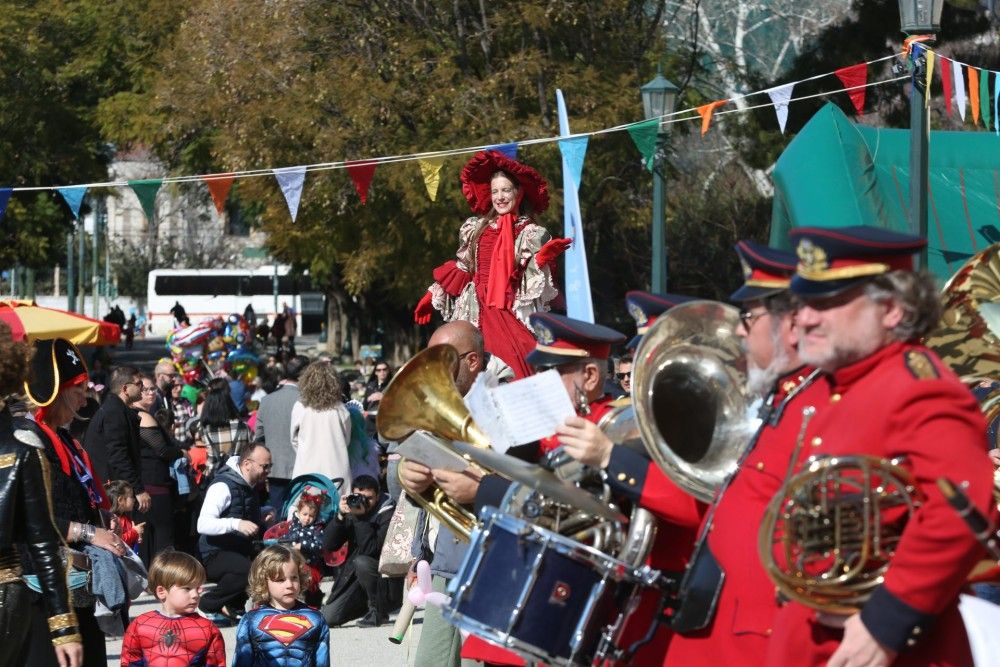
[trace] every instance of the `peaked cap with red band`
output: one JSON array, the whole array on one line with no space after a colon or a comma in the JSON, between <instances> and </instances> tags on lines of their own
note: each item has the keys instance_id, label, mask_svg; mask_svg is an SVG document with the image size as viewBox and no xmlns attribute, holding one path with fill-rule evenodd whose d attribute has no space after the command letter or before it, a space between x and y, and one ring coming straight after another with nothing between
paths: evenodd
<instances>
[{"instance_id":1,"label":"peaked cap with red band","mask_svg":"<svg viewBox=\"0 0 1000 667\"><path fill-rule=\"evenodd\" d=\"M831 295L875 277L896 270L913 271L913 254L926 245L926 240L920 237L879 228L860 226L838 228L801 227L790 231L790 237L795 245L798 262L790 287L795 294L806 297Z\"/></svg>"},{"instance_id":2,"label":"peaked cap with red band","mask_svg":"<svg viewBox=\"0 0 1000 667\"><path fill-rule=\"evenodd\" d=\"M31 401L41 407L46 407L54 401L60 390L66 387L88 382L88 371L82 354L73 343L61 338L57 339L36 340L34 343L35 353L32 359L30 375L24 384L26 394Z\"/></svg>"},{"instance_id":3,"label":"peaked cap with red band","mask_svg":"<svg viewBox=\"0 0 1000 667\"><path fill-rule=\"evenodd\" d=\"M492 209L491 182L492 176L498 171L503 171L512 176L535 212L540 213L547 209L549 202L548 184L544 177L534 169L494 150L487 150L475 154L463 168L461 174L462 190L473 213L484 215Z\"/></svg>"},{"instance_id":4,"label":"peaked cap with red band","mask_svg":"<svg viewBox=\"0 0 1000 667\"><path fill-rule=\"evenodd\" d=\"M644 335L660 315L675 306L696 299L694 297L672 294L660 294L634 290L626 293L626 303L629 314L635 319L637 327L637 335L630 340L626 346L629 350L636 348Z\"/></svg>"},{"instance_id":5,"label":"peaked cap with red band","mask_svg":"<svg viewBox=\"0 0 1000 667\"><path fill-rule=\"evenodd\" d=\"M765 298L787 290L792 276L795 272L797 259L794 253L769 247L755 242L744 240L738 242L734 247L740 260L744 276L744 284L730 295L730 301L747 302Z\"/></svg>"},{"instance_id":6,"label":"peaked cap with red band","mask_svg":"<svg viewBox=\"0 0 1000 667\"><path fill-rule=\"evenodd\" d=\"M529 319L537 341L536 348L526 356L527 363L535 367L556 366L579 361L589 358L604 359L609 358L612 345L621 343L627 338L624 334L605 326L594 324L547 312L537 312L530 315Z\"/></svg>"}]
</instances>

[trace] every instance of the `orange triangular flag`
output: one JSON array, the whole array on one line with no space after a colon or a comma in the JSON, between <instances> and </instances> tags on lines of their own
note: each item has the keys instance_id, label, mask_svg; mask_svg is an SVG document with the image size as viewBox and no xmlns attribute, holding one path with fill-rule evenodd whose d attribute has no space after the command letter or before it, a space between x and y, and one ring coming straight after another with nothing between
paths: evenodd
<instances>
[{"instance_id":1,"label":"orange triangular flag","mask_svg":"<svg viewBox=\"0 0 1000 667\"><path fill-rule=\"evenodd\" d=\"M710 126L713 114L715 109L724 105L729 101L727 100L719 100L697 107L697 111L702 118L702 122L701 133L703 137L706 134Z\"/></svg>"},{"instance_id":2,"label":"orange triangular flag","mask_svg":"<svg viewBox=\"0 0 1000 667\"><path fill-rule=\"evenodd\" d=\"M222 215L224 210L225 204L235 176L230 172L225 174L215 174L202 177L208 188L218 213Z\"/></svg>"},{"instance_id":3,"label":"orange triangular flag","mask_svg":"<svg viewBox=\"0 0 1000 667\"><path fill-rule=\"evenodd\" d=\"M977 126L979 122L980 110L980 103L979 94L980 90L979 79L979 72L977 68L970 66L968 67L969 91L970 103L972 111L973 121L973 127Z\"/></svg>"},{"instance_id":4,"label":"orange triangular flag","mask_svg":"<svg viewBox=\"0 0 1000 667\"><path fill-rule=\"evenodd\" d=\"M376 162L365 162L346 162L346 168L358 194L362 204L366 204L368 189L372 180L377 164Z\"/></svg>"}]
</instances>

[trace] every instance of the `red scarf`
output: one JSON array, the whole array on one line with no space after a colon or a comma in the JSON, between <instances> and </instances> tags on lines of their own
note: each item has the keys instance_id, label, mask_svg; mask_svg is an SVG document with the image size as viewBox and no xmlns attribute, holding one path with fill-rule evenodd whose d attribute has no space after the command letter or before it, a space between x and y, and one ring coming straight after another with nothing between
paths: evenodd
<instances>
[{"instance_id":1,"label":"red scarf","mask_svg":"<svg viewBox=\"0 0 1000 667\"><path fill-rule=\"evenodd\" d=\"M45 409L40 407L36 415L36 423L46 435L52 444L60 462L60 467L64 474L75 478L86 486L100 498L99 506L103 509L110 510L111 505L101 481L94 472L92 463L88 454L75 439L71 439L75 452L71 452L68 445L59 434L44 421ZM91 479L90 484L81 479L76 469L74 453L81 459Z\"/></svg>"},{"instance_id":2,"label":"red scarf","mask_svg":"<svg viewBox=\"0 0 1000 667\"><path fill-rule=\"evenodd\" d=\"M498 239L492 251L489 277L487 287L486 306L503 310L509 307L507 300L507 289L510 283L514 268L514 246L515 242L513 230L524 193L524 189L519 189L511 212L499 216L497 220L499 231Z\"/></svg>"}]
</instances>

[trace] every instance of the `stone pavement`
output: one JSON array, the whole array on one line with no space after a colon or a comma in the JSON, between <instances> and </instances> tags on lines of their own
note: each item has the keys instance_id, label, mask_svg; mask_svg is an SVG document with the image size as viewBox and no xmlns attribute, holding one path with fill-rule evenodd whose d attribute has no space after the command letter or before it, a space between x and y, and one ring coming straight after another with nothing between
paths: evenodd
<instances>
[{"instance_id":1,"label":"stone pavement","mask_svg":"<svg viewBox=\"0 0 1000 667\"><path fill-rule=\"evenodd\" d=\"M409 631L401 644L395 645L388 640L392 628L391 624L375 628L359 628L354 621L330 631L331 665L356 665L366 667L403 667L412 665L419 636L422 612L417 611ZM147 594L133 601L129 617L134 618L145 612L160 608L153 596ZM121 638L107 640L108 666L118 667L120 663ZM231 661L234 653L236 630L235 626L221 629L226 646L227 662ZM321 586L327 592L332 582L328 579ZM393 614L390 623L396 620Z\"/></svg>"}]
</instances>

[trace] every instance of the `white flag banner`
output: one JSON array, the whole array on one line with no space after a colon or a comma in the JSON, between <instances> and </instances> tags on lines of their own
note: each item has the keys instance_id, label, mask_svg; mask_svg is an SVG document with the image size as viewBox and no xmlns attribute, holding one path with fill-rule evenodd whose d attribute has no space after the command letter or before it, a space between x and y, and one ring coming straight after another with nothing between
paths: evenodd
<instances>
[{"instance_id":1,"label":"white flag banner","mask_svg":"<svg viewBox=\"0 0 1000 667\"><path fill-rule=\"evenodd\" d=\"M306 172L306 167L302 166L279 168L272 170L286 201L293 223L295 222L298 210Z\"/></svg>"},{"instance_id":2,"label":"white flag banner","mask_svg":"<svg viewBox=\"0 0 1000 667\"><path fill-rule=\"evenodd\" d=\"M788 104L795 84L794 82L766 90L773 104L781 132L784 134L788 115Z\"/></svg>"},{"instance_id":3,"label":"white flag banner","mask_svg":"<svg viewBox=\"0 0 1000 667\"><path fill-rule=\"evenodd\" d=\"M964 122L966 116L966 104L967 100L964 70L962 64L956 61L952 61L953 78L954 86L954 94L960 116Z\"/></svg>"}]
</instances>

